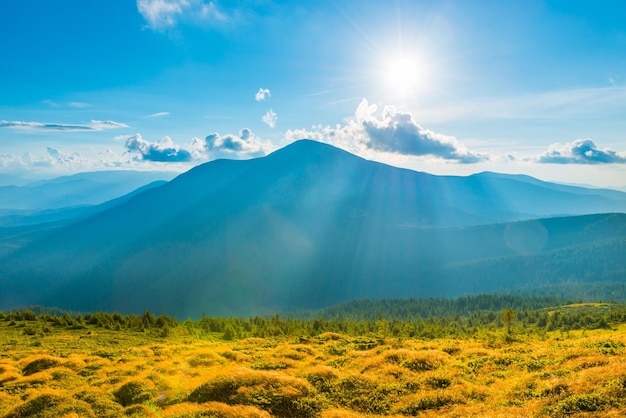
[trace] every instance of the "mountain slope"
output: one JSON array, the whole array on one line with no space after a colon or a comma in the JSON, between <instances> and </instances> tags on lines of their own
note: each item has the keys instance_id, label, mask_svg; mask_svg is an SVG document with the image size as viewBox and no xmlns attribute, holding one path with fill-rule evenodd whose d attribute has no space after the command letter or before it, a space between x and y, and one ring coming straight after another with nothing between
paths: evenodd
<instances>
[{"instance_id":1,"label":"mountain slope","mask_svg":"<svg viewBox=\"0 0 626 418\"><path fill-rule=\"evenodd\" d=\"M580 212L581 208L620 208L622 196L589 195L575 187L556 190L526 180L517 182L510 176L439 177L367 161L327 145L302 140L263 158L245 161L219 160L199 166L165 184L139 194L122 204L61 229L2 258L0 309L33 303L83 310L156 311L177 315L266 313L305 307L316 308L354 298L451 295L486 290L479 279L482 273L496 275L500 264L494 260L554 253L564 264L571 263L560 256L575 244L582 253L610 240L614 252L624 247L622 240L626 233L626 215L600 215L484 225L528 217ZM489 271L474 270L468 279L457 266L481 266ZM604 274L618 274L624 263L620 258ZM554 281L564 280L558 268L550 270ZM505 280L491 284L506 288ZM525 275L533 275L533 268L526 268ZM510 286L518 286L523 276Z\"/></svg>"}]
</instances>

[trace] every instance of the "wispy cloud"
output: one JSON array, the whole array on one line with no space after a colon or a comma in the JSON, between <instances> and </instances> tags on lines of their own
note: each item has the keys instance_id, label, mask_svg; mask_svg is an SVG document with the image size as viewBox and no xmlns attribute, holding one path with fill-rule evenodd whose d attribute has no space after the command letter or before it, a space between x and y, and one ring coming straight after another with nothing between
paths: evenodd
<instances>
[{"instance_id":1,"label":"wispy cloud","mask_svg":"<svg viewBox=\"0 0 626 418\"><path fill-rule=\"evenodd\" d=\"M128 152L140 154L141 160L157 162L187 162L192 160L191 152L182 148L178 145L174 144L170 137L166 136L159 142L151 142L143 139L140 133L126 138L125 147Z\"/></svg>"},{"instance_id":2,"label":"wispy cloud","mask_svg":"<svg viewBox=\"0 0 626 418\"><path fill-rule=\"evenodd\" d=\"M541 154L536 160L540 163L569 164L597 164L626 163L626 154L620 154L613 150L607 149L598 149L595 143L590 139L578 139L570 143L562 144L552 144L547 151Z\"/></svg>"},{"instance_id":3,"label":"wispy cloud","mask_svg":"<svg viewBox=\"0 0 626 418\"><path fill-rule=\"evenodd\" d=\"M156 112L158 113L154 113L147 116L149 118L159 118L166 117L170 115L170 112Z\"/></svg>"},{"instance_id":4,"label":"wispy cloud","mask_svg":"<svg viewBox=\"0 0 626 418\"><path fill-rule=\"evenodd\" d=\"M75 108L86 108L90 106L88 103L80 102L73 101L68 103L68 106Z\"/></svg>"},{"instance_id":5,"label":"wispy cloud","mask_svg":"<svg viewBox=\"0 0 626 418\"><path fill-rule=\"evenodd\" d=\"M261 120L269 126L269 127L273 128L277 125L276 124L278 117L276 113L271 109L270 109L262 116Z\"/></svg>"},{"instance_id":6,"label":"wispy cloud","mask_svg":"<svg viewBox=\"0 0 626 418\"><path fill-rule=\"evenodd\" d=\"M65 103L60 103L47 99L42 101L42 103L47 105L51 107L55 107L66 106L74 108L85 108L90 107L90 104L83 102L74 101Z\"/></svg>"},{"instance_id":7,"label":"wispy cloud","mask_svg":"<svg viewBox=\"0 0 626 418\"><path fill-rule=\"evenodd\" d=\"M196 0L137 0L137 9L146 21L150 28L156 30L162 30L176 26L181 23L197 25L201 25L217 21L222 21L227 20L226 14L220 11L216 3L212 1Z\"/></svg>"},{"instance_id":8,"label":"wispy cloud","mask_svg":"<svg viewBox=\"0 0 626 418\"><path fill-rule=\"evenodd\" d=\"M271 96L270 90L265 88L260 88L258 92L255 95L255 100L258 102L262 101L269 100Z\"/></svg>"},{"instance_id":9,"label":"wispy cloud","mask_svg":"<svg viewBox=\"0 0 626 418\"><path fill-rule=\"evenodd\" d=\"M370 105L367 100L363 99L356 110L354 117L344 125L317 127L313 131L303 130L288 130L286 136L288 140L307 138L321 140L347 149L353 152L368 150L402 155L434 157L440 159L462 163L475 163L490 159L489 155L467 151L466 147L454 137L434 132L418 125L410 113L398 111L394 106L388 106L384 108L380 117L376 115L378 107L374 104Z\"/></svg>"},{"instance_id":10,"label":"wispy cloud","mask_svg":"<svg viewBox=\"0 0 626 418\"><path fill-rule=\"evenodd\" d=\"M68 132L77 131L81 132L110 130L111 129L128 128L128 125L113 121L103 121L93 120L85 124L46 123L38 122L12 121L0 120L0 128L10 128L34 131L55 131Z\"/></svg>"}]
</instances>

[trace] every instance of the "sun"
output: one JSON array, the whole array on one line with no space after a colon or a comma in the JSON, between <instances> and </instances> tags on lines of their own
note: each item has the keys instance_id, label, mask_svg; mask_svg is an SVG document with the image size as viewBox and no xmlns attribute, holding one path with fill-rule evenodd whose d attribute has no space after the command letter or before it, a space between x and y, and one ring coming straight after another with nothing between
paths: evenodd
<instances>
[{"instance_id":1,"label":"sun","mask_svg":"<svg viewBox=\"0 0 626 418\"><path fill-rule=\"evenodd\" d=\"M383 59L382 73L384 86L394 95L406 95L414 93L420 82L421 71L419 59L416 55L408 53L403 53L388 56Z\"/></svg>"}]
</instances>

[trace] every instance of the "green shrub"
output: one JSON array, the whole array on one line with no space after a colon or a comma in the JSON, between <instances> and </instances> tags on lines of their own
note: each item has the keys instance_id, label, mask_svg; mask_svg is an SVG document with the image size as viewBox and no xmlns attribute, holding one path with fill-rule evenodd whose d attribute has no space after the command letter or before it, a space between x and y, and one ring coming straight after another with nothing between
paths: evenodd
<instances>
[{"instance_id":1,"label":"green shrub","mask_svg":"<svg viewBox=\"0 0 626 418\"><path fill-rule=\"evenodd\" d=\"M21 312L21 316L22 320L29 321L34 321L37 319L37 315L32 311L27 309Z\"/></svg>"},{"instance_id":2,"label":"green shrub","mask_svg":"<svg viewBox=\"0 0 626 418\"><path fill-rule=\"evenodd\" d=\"M61 363L58 360L46 358L42 358L33 361L27 364L22 371L23 376L28 376L35 373L57 366Z\"/></svg>"},{"instance_id":3,"label":"green shrub","mask_svg":"<svg viewBox=\"0 0 626 418\"><path fill-rule=\"evenodd\" d=\"M116 400L120 404L125 407L130 405L139 404L149 400L152 397L144 383L133 381L131 381L126 383L114 392L114 396Z\"/></svg>"},{"instance_id":4,"label":"green shrub","mask_svg":"<svg viewBox=\"0 0 626 418\"><path fill-rule=\"evenodd\" d=\"M231 398L235 395L239 385L235 380L235 379L229 376L223 376L212 381L201 385L194 390L188 397L188 402L201 403L212 401L227 403L231 402Z\"/></svg>"},{"instance_id":5,"label":"green shrub","mask_svg":"<svg viewBox=\"0 0 626 418\"><path fill-rule=\"evenodd\" d=\"M599 411L608 406L609 401L593 394L583 394L581 395L573 395L565 398L560 401L553 407L548 410L549 415L556 417L562 417L581 412L594 412Z\"/></svg>"},{"instance_id":6,"label":"green shrub","mask_svg":"<svg viewBox=\"0 0 626 418\"><path fill-rule=\"evenodd\" d=\"M611 339L603 340L591 343L583 344L585 347L596 350L602 354L606 354L613 355L621 353L624 349L625 345L620 341L614 341Z\"/></svg>"},{"instance_id":7,"label":"green shrub","mask_svg":"<svg viewBox=\"0 0 626 418\"><path fill-rule=\"evenodd\" d=\"M319 416L322 403L317 398L309 397L310 393L308 385L305 381L295 378L286 378L264 372L252 372L238 376L221 376L196 388L187 398L188 402L201 403L213 401L231 404L251 405L270 412L273 416L284 418L298 417L306 418Z\"/></svg>"},{"instance_id":8,"label":"green shrub","mask_svg":"<svg viewBox=\"0 0 626 418\"><path fill-rule=\"evenodd\" d=\"M262 361L256 363L251 366L249 366L253 369L258 370L281 370L285 369L289 367L290 366L286 364L281 362L263 361Z\"/></svg>"},{"instance_id":9,"label":"green shrub","mask_svg":"<svg viewBox=\"0 0 626 418\"><path fill-rule=\"evenodd\" d=\"M416 416L422 411L436 409L455 403L455 401L451 397L445 396L441 396L437 395L435 396L430 396L422 398L403 407L396 410L395 412L402 415Z\"/></svg>"},{"instance_id":10,"label":"green shrub","mask_svg":"<svg viewBox=\"0 0 626 418\"><path fill-rule=\"evenodd\" d=\"M26 325L23 330L23 334L29 336L33 336L38 334L38 329L35 327L31 325Z\"/></svg>"},{"instance_id":11,"label":"green shrub","mask_svg":"<svg viewBox=\"0 0 626 418\"><path fill-rule=\"evenodd\" d=\"M430 359L424 358L413 358L415 359L410 359L403 362L402 361L402 365L412 371L416 372L432 370L438 368L438 364Z\"/></svg>"},{"instance_id":12,"label":"green shrub","mask_svg":"<svg viewBox=\"0 0 626 418\"><path fill-rule=\"evenodd\" d=\"M425 381L426 385L432 389L445 389L449 387L452 383L450 379L442 377L430 377Z\"/></svg>"},{"instance_id":13,"label":"green shrub","mask_svg":"<svg viewBox=\"0 0 626 418\"><path fill-rule=\"evenodd\" d=\"M375 414L384 414L388 412L391 404L391 401L387 393L379 388L377 384L360 376L347 376L347 377L337 380L330 389L328 395L331 400L341 405L362 413Z\"/></svg>"},{"instance_id":14,"label":"green shrub","mask_svg":"<svg viewBox=\"0 0 626 418\"><path fill-rule=\"evenodd\" d=\"M74 396L74 398L82 401L90 405L91 408L97 417L116 417L120 416L122 407L117 403L112 400L106 395L96 392L86 390L78 392Z\"/></svg>"},{"instance_id":15,"label":"green shrub","mask_svg":"<svg viewBox=\"0 0 626 418\"><path fill-rule=\"evenodd\" d=\"M39 416L53 416L50 410L55 408L65 400L62 396L49 394L42 394L31 399L16 408L3 418L41 417Z\"/></svg>"}]
</instances>

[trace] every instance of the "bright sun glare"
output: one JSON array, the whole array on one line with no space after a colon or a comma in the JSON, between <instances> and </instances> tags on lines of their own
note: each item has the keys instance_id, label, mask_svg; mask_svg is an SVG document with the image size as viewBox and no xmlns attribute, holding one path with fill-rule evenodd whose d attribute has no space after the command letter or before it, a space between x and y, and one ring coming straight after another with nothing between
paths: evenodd
<instances>
[{"instance_id":1,"label":"bright sun glare","mask_svg":"<svg viewBox=\"0 0 626 418\"><path fill-rule=\"evenodd\" d=\"M419 62L416 56L408 53L404 53L391 56L385 58L383 64L383 75L385 88L395 95L408 95L414 92L418 86L420 81L420 67Z\"/></svg>"}]
</instances>

